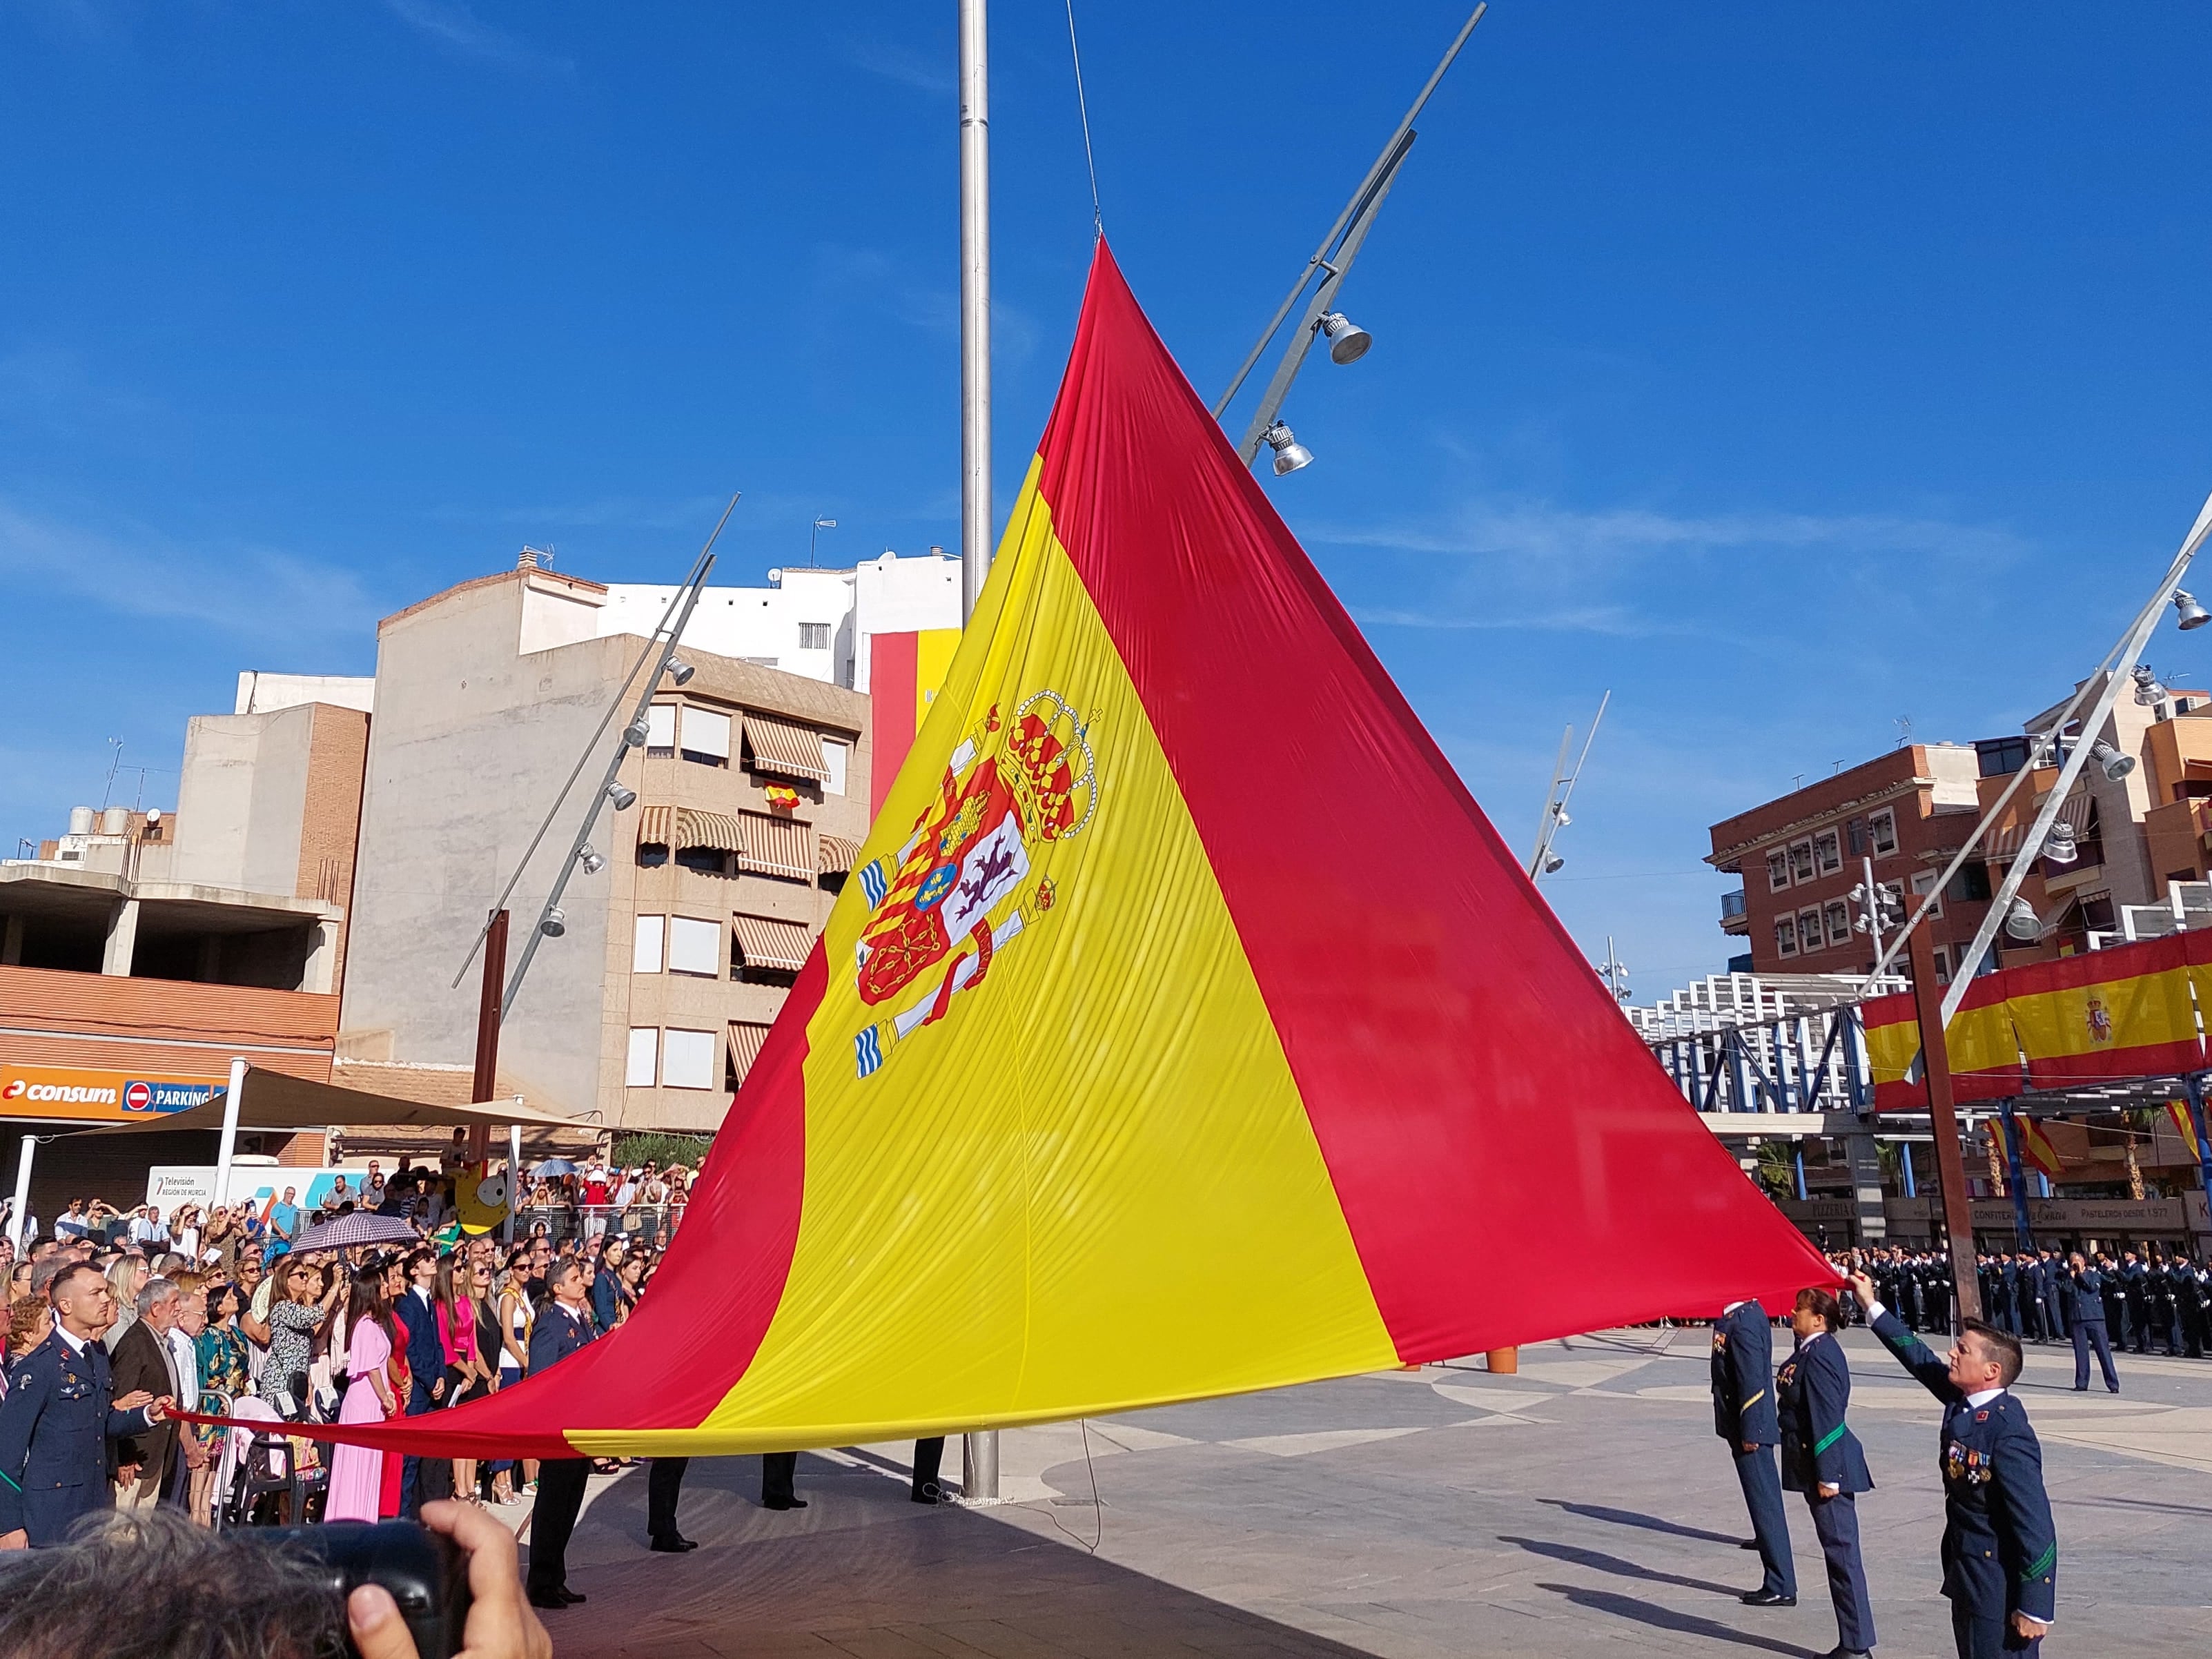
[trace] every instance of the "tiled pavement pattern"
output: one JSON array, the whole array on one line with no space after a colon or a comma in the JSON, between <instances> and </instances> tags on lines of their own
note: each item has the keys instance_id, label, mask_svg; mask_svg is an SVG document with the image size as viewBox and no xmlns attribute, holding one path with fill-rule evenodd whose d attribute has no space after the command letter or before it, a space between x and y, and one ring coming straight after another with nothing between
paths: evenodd
<instances>
[{"instance_id":1,"label":"tiled pavement pattern","mask_svg":"<svg viewBox=\"0 0 2212 1659\"><path fill-rule=\"evenodd\" d=\"M1475 1361L1146 1413L1088 1425L1058 1427L1003 1436L1001 1507L934 1510L906 1502L902 1445L802 1458L799 1480L809 1510L775 1515L757 1508L757 1459L695 1461L686 1486L682 1524L704 1547L682 1558L644 1552L642 1471L599 1482L571 1552L572 1583L590 1602L549 1618L559 1656L818 1656L1109 1659L1109 1656L1741 1654L1820 1656L1836 1639L1817 1547L1797 1499L1790 1500L1802 1599L1796 1610L1751 1611L1735 1597L1759 1577L1732 1473L1711 1425L1704 1330L1615 1332L1522 1351L1520 1376L1489 1377ZM2124 1396L2071 1394L2071 1355L2033 1348L2021 1391L2040 1431L2063 1542L2058 1627L2048 1654L2204 1656L2212 1647L2212 1362L2123 1358ZM1948 1655L1948 1609L1936 1593L1941 1502L1933 1452L1937 1407L1863 1332L1852 1331L1853 1425L1867 1445L1879 1490L1859 1499L1882 1653Z\"/></svg>"}]
</instances>

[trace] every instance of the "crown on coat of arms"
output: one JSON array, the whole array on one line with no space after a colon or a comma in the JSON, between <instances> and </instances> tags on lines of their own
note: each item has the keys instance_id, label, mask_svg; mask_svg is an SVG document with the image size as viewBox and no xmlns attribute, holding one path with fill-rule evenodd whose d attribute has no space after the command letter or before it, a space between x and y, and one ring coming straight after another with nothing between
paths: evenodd
<instances>
[{"instance_id":1,"label":"crown on coat of arms","mask_svg":"<svg viewBox=\"0 0 2212 1659\"><path fill-rule=\"evenodd\" d=\"M1086 726L1058 694L1046 690L1031 695L1020 706L1004 743L1000 772L1025 823L1045 841L1062 840L1081 832L1095 809L1094 761Z\"/></svg>"}]
</instances>

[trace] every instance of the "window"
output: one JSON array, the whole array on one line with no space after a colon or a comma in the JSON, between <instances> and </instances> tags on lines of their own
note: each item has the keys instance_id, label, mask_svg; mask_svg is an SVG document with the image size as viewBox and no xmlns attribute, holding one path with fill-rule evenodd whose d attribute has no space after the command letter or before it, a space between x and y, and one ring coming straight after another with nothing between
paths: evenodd
<instances>
[{"instance_id":1,"label":"window","mask_svg":"<svg viewBox=\"0 0 2212 1659\"><path fill-rule=\"evenodd\" d=\"M1964 902L1988 901L1993 896L1987 866L1983 863L1969 863L1961 868L1945 890L1945 897L1948 902Z\"/></svg>"},{"instance_id":2,"label":"window","mask_svg":"<svg viewBox=\"0 0 2212 1659\"><path fill-rule=\"evenodd\" d=\"M1767 854L1767 875L1771 892L1785 890L1789 884L1788 860L1786 853L1778 850Z\"/></svg>"},{"instance_id":3,"label":"window","mask_svg":"<svg viewBox=\"0 0 2212 1659\"><path fill-rule=\"evenodd\" d=\"M686 761L726 767L731 755L732 721L729 714L687 705L682 711L681 753Z\"/></svg>"},{"instance_id":4,"label":"window","mask_svg":"<svg viewBox=\"0 0 2212 1659\"><path fill-rule=\"evenodd\" d=\"M1911 890L1915 904L1907 911L1908 916L1917 910L1918 902L1934 891L1940 872L1931 871L1915 873L1911 878ZM1941 898L1929 909L1930 917L1940 917L1942 913Z\"/></svg>"},{"instance_id":5,"label":"window","mask_svg":"<svg viewBox=\"0 0 2212 1659\"><path fill-rule=\"evenodd\" d=\"M674 1088L713 1089L720 1081L720 1069L717 1032L708 1030L670 1029L663 1034L662 1080L664 1086Z\"/></svg>"},{"instance_id":6,"label":"window","mask_svg":"<svg viewBox=\"0 0 2212 1659\"><path fill-rule=\"evenodd\" d=\"M659 1033L656 1027L630 1029L625 1079L627 1087L653 1087L657 1081L658 1043Z\"/></svg>"},{"instance_id":7,"label":"window","mask_svg":"<svg viewBox=\"0 0 2212 1659\"><path fill-rule=\"evenodd\" d=\"M1850 820L1846 827L1848 853L1852 857L1863 857L1868 851L1867 823L1864 817L1855 817Z\"/></svg>"},{"instance_id":8,"label":"window","mask_svg":"<svg viewBox=\"0 0 2212 1659\"><path fill-rule=\"evenodd\" d=\"M1819 833L1814 838L1814 854L1817 868L1821 874L1831 874L1840 869L1842 863L1838 833L1833 829Z\"/></svg>"},{"instance_id":9,"label":"window","mask_svg":"<svg viewBox=\"0 0 2212 1659\"><path fill-rule=\"evenodd\" d=\"M1850 916L1847 904L1841 900L1827 904L1825 915L1827 939L1831 948L1848 942L1851 929Z\"/></svg>"},{"instance_id":10,"label":"window","mask_svg":"<svg viewBox=\"0 0 2212 1659\"><path fill-rule=\"evenodd\" d=\"M718 849L708 848L684 848L675 854L675 862L681 867L702 873L726 877L733 873L730 867L731 855ZM646 861L641 857L641 865Z\"/></svg>"},{"instance_id":11,"label":"window","mask_svg":"<svg viewBox=\"0 0 2212 1659\"><path fill-rule=\"evenodd\" d=\"M2021 770L2029 762L2029 743L2027 736L1977 740L1973 745L1977 751L1979 775L1984 778L2011 775Z\"/></svg>"},{"instance_id":12,"label":"window","mask_svg":"<svg viewBox=\"0 0 2212 1659\"><path fill-rule=\"evenodd\" d=\"M1775 923L1776 939L1779 954L1786 958L1796 955L1796 930L1794 918L1785 917Z\"/></svg>"},{"instance_id":13,"label":"window","mask_svg":"<svg viewBox=\"0 0 2212 1659\"><path fill-rule=\"evenodd\" d=\"M677 704L656 702L648 706L647 752L649 757L672 758L675 753Z\"/></svg>"},{"instance_id":14,"label":"window","mask_svg":"<svg viewBox=\"0 0 2212 1659\"><path fill-rule=\"evenodd\" d=\"M721 931L719 922L680 916L671 919L667 967L671 973L719 977L720 970Z\"/></svg>"},{"instance_id":15,"label":"window","mask_svg":"<svg viewBox=\"0 0 2212 1659\"><path fill-rule=\"evenodd\" d=\"M803 650L827 650L830 648L831 625L825 623L799 623L799 648Z\"/></svg>"},{"instance_id":16,"label":"window","mask_svg":"<svg viewBox=\"0 0 2212 1659\"><path fill-rule=\"evenodd\" d=\"M1893 811L1889 808L1869 816L1868 823L1872 851L1878 855L1886 855L1897 851L1897 842Z\"/></svg>"},{"instance_id":17,"label":"window","mask_svg":"<svg viewBox=\"0 0 2212 1659\"><path fill-rule=\"evenodd\" d=\"M657 915L641 915L635 917L632 972L643 974L661 972L666 918Z\"/></svg>"},{"instance_id":18,"label":"window","mask_svg":"<svg viewBox=\"0 0 2212 1659\"><path fill-rule=\"evenodd\" d=\"M1798 920L1801 950L1809 952L1822 948L1822 932L1821 914L1818 908L1801 912Z\"/></svg>"},{"instance_id":19,"label":"window","mask_svg":"<svg viewBox=\"0 0 2212 1659\"><path fill-rule=\"evenodd\" d=\"M670 860L670 853L665 844L641 842L636 849L635 860L639 868L657 868L665 866Z\"/></svg>"},{"instance_id":20,"label":"window","mask_svg":"<svg viewBox=\"0 0 2212 1659\"><path fill-rule=\"evenodd\" d=\"M825 738L822 741L823 765L829 775L823 785L824 794L842 795L846 793L847 764L848 755L848 745L840 741Z\"/></svg>"},{"instance_id":21,"label":"window","mask_svg":"<svg viewBox=\"0 0 2212 1659\"><path fill-rule=\"evenodd\" d=\"M1814 873L1814 857L1811 841L1802 840L1790 845L1789 851L1790 870L1795 882L1804 882L1812 878Z\"/></svg>"},{"instance_id":22,"label":"window","mask_svg":"<svg viewBox=\"0 0 2212 1659\"><path fill-rule=\"evenodd\" d=\"M1950 977L1946 950L1939 947L1932 951L1932 961L1937 984L1948 985Z\"/></svg>"}]
</instances>

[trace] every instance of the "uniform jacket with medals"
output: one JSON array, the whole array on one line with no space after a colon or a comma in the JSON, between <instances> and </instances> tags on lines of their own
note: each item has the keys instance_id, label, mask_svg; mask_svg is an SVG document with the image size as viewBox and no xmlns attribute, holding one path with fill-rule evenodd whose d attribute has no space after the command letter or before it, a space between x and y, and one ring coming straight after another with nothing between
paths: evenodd
<instances>
[{"instance_id":1,"label":"uniform jacket with medals","mask_svg":"<svg viewBox=\"0 0 2212 1659\"><path fill-rule=\"evenodd\" d=\"M1850 1376L1845 1352L1832 1335L1817 1334L1802 1343L1776 1376L1784 1489L1804 1492L1828 1484L1848 1494L1872 1490L1875 1486L1861 1445L1844 1421L1850 1391Z\"/></svg>"},{"instance_id":2,"label":"uniform jacket with medals","mask_svg":"<svg viewBox=\"0 0 2212 1659\"><path fill-rule=\"evenodd\" d=\"M2043 1479L2039 1444L2022 1403L2006 1391L1973 1407L1949 1377L1948 1366L1886 1310L1874 1325L1875 1334L1945 1407L1941 1434L1941 1469L1946 1496L1946 1527L1942 1547L1944 1595L1984 1612L2023 1613L2043 1623L2053 1620L2057 1541Z\"/></svg>"},{"instance_id":3,"label":"uniform jacket with medals","mask_svg":"<svg viewBox=\"0 0 2212 1659\"><path fill-rule=\"evenodd\" d=\"M96 1339L78 1351L58 1328L21 1360L9 1378L9 1394L0 1407L0 1534L21 1529L33 1547L63 1543L73 1522L84 1515L112 1506L111 1439L143 1431L148 1426L146 1409L113 1410L109 1355Z\"/></svg>"},{"instance_id":4,"label":"uniform jacket with medals","mask_svg":"<svg viewBox=\"0 0 2212 1659\"><path fill-rule=\"evenodd\" d=\"M1771 1325L1763 1306L1755 1298L1741 1304L1714 1322L1711 1369L1716 1432L1736 1449L1746 1443L1772 1446L1779 1438L1773 1386Z\"/></svg>"}]
</instances>

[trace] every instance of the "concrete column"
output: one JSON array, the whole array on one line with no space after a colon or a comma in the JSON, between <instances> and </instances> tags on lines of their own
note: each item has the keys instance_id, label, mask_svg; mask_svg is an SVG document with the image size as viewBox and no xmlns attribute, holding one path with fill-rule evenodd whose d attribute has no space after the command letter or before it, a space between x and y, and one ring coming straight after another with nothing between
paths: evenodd
<instances>
[{"instance_id":1,"label":"concrete column","mask_svg":"<svg viewBox=\"0 0 2212 1659\"><path fill-rule=\"evenodd\" d=\"M1886 1242L1887 1224L1878 1143L1871 1129L1863 1128L1849 1132L1844 1137L1846 1157L1851 1176L1858 1239L1863 1245Z\"/></svg>"},{"instance_id":2,"label":"concrete column","mask_svg":"<svg viewBox=\"0 0 2212 1659\"><path fill-rule=\"evenodd\" d=\"M21 915L10 914L4 920L4 933L0 935L0 965L21 965L25 931L25 919Z\"/></svg>"},{"instance_id":3,"label":"concrete column","mask_svg":"<svg viewBox=\"0 0 2212 1659\"><path fill-rule=\"evenodd\" d=\"M331 921L318 923L315 938L305 962L300 991L328 994L334 988L338 926Z\"/></svg>"},{"instance_id":4,"label":"concrete column","mask_svg":"<svg viewBox=\"0 0 2212 1659\"><path fill-rule=\"evenodd\" d=\"M101 973L107 975L127 976L131 974L135 953L135 939L139 919L140 902L135 899L122 901L112 915L106 935Z\"/></svg>"}]
</instances>

